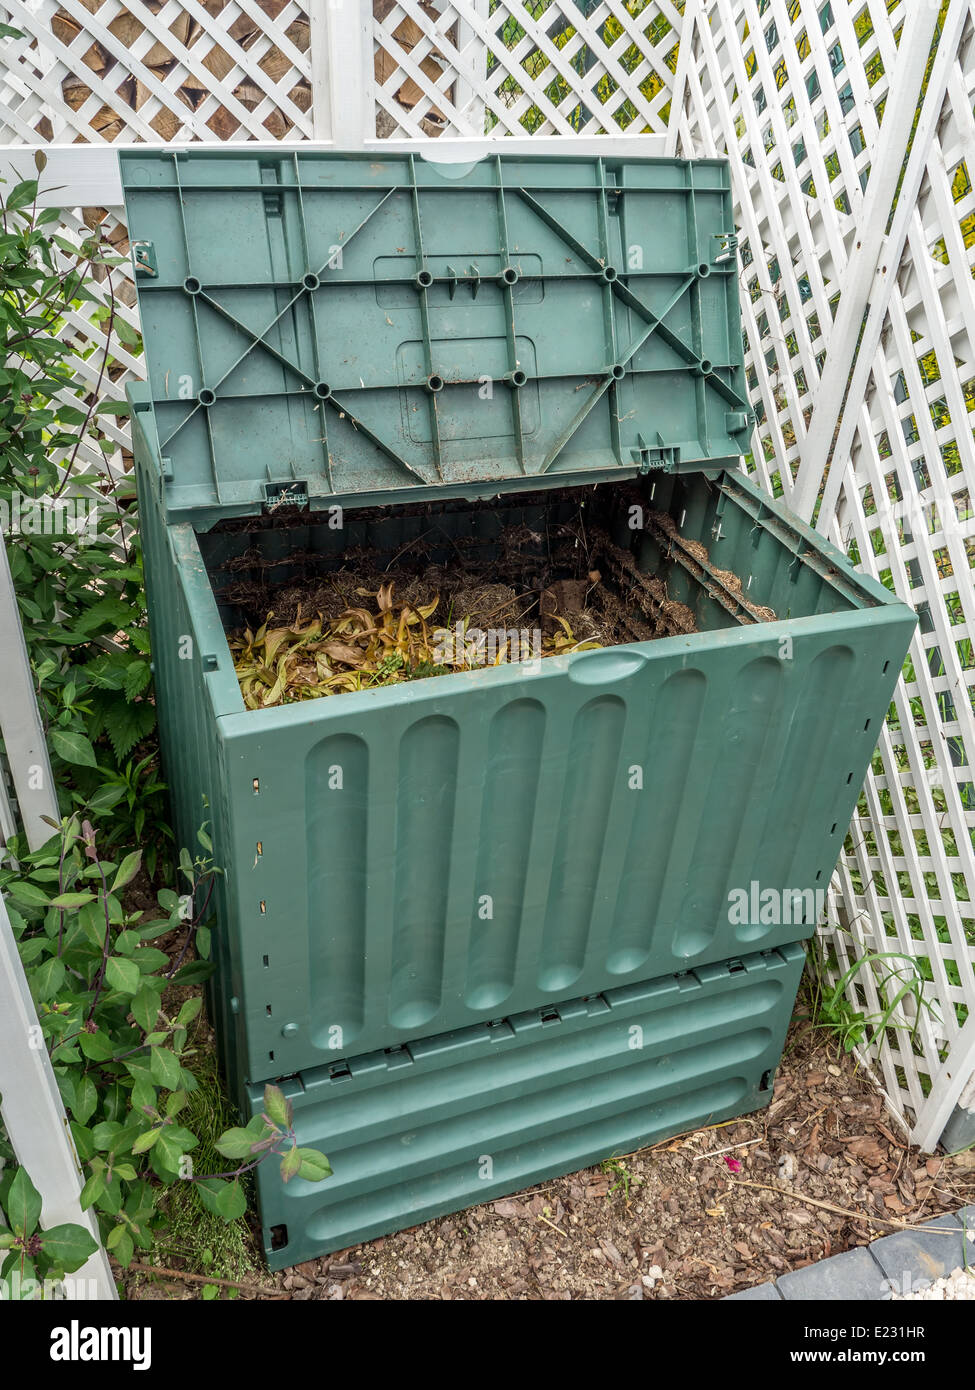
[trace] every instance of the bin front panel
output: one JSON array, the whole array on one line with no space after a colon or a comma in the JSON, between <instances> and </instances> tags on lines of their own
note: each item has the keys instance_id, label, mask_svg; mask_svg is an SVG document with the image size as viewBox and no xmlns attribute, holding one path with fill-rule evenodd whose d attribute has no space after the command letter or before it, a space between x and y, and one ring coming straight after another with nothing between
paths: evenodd
<instances>
[{"instance_id":1,"label":"bin front panel","mask_svg":"<svg viewBox=\"0 0 975 1390\"><path fill-rule=\"evenodd\" d=\"M295 1178L285 1186L273 1162L259 1165L257 1176L266 1254L274 1270L521 1189L692 1128L756 1110L769 1102L804 961L803 949L796 944L745 956L732 966L721 964L511 1017L496 1026L484 1025L290 1077L280 1084L294 1106L297 1143L326 1153L334 1175L317 1185ZM249 1114L265 1109L261 1086L249 1088Z\"/></svg>"},{"instance_id":2,"label":"bin front panel","mask_svg":"<svg viewBox=\"0 0 975 1390\"><path fill-rule=\"evenodd\" d=\"M456 675L221 719L231 823L227 854L249 1047L247 1079L255 1081L557 1000L800 939L812 933L902 658L911 619L894 608L802 619L546 659L534 676L516 667Z\"/></svg>"}]
</instances>

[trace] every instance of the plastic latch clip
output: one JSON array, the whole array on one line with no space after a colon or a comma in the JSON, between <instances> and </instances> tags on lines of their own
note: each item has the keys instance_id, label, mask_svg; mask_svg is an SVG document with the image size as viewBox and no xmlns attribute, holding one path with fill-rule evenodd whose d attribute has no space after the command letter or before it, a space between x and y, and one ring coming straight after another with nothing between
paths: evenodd
<instances>
[{"instance_id":1,"label":"plastic latch clip","mask_svg":"<svg viewBox=\"0 0 975 1390\"><path fill-rule=\"evenodd\" d=\"M309 505L308 487L307 482L295 480L284 482L269 482L264 484L264 493L263 512L268 515L283 507L305 508Z\"/></svg>"},{"instance_id":2,"label":"plastic latch clip","mask_svg":"<svg viewBox=\"0 0 975 1390\"><path fill-rule=\"evenodd\" d=\"M656 446L648 444L638 433L636 446L631 449L631 457L638 466L640 475L645 475L653 471L676 472L679 464L679 449L673 446L664 445L661 440Z\"/></svg>"},{"instance_id":3,"label":"plastic latch clip","mask_svg":"<svg viewBox=\"0 0 975 1390\"><path fill-rule=\"evenodd\" d=\"M158 278L158 266L154 244L151 240L136 240L131 243L131 253L136 274L151 278Z\"/></svg>"}]
</instances>

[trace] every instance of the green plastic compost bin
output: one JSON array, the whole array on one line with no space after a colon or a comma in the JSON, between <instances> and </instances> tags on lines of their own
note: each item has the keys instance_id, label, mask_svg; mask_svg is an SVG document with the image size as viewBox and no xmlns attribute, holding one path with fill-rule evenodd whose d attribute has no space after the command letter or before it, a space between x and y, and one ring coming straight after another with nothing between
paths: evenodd
<instances>
[{"instance_id":1,"label":"green plastic compost bin","mask_svg":"<svg viewBox=\"0 0 975 1390\"><path fill-rule=\"evenodd\" d=\"M738 471L753 421L746 399L728 166L719 161L495 155L468 166L432 164L410 154L346 155L241 149L143 150L120 155L145 342L147 383L130 388L159 717L180 839L189 844L208 821L218 866L215 1020L226 1070L245 1109L264 1080L351 1066L354 1060L491 1027L530 1012L773 953L810 935L909 641L915 616ZM658 637L256 710L245 708L226 635L245 618L237 598L241 576L282 583L335 573L354 554L385 568L433 533L434 561L477 552L488 563L516 527L543 559L548 536L568 515L623 553L620 603L656 584L660 610L690 614L689 628ZM364 1204L361 1219L321 1217L321 1232L373 1231L394 1216ZM759 1095L770 1051L757 1074L713 1101L721 1113ZM527 1181L549 1162L544 1143L511 1167ZM560 1148L553 1164L599 1150L597 1120L585 1144ZM360 1104L381 1130L392 1091Z\"/></svg>"}]
</instances>

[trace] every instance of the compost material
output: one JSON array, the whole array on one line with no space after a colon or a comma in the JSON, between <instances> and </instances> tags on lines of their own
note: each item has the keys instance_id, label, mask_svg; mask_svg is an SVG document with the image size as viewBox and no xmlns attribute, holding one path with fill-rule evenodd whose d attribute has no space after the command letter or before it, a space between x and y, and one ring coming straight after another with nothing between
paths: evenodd
<instances>
[{"instance_id":1,"label":"compost material","mask_svg":"<svg viewBox=\"0 0 975 1390\"><path fill-rule=\"evenodd\" d=\"M696 632L693 610L670 596L664 579L641 571L633 552L616 544L604 528L587 524L581 513L541 534L523 525L507 526L488 556L482 542L451 539L451 560L438 562L432 556L444 539L437 527L383 564L374 552L350 548L340 569L322 573L319 555L294 553L288 560L311 571L302 581L276 585L258 552L251 549L225 566L233 577L219 595L246 615L246 623L228 635L246 706L255 709L514 661L535 660L585 650ZM651 512L648 525L683 568L740 621L768 621L776 615L743 600L740 581L730 573L709 568L707 547L681 538L671 517Z\"/></svg>"}]
</instances>

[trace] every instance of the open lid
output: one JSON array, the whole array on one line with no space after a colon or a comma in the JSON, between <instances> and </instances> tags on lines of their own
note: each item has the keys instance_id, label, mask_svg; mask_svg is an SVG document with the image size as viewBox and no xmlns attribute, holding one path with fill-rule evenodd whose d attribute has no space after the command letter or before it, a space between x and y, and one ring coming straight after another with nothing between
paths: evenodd
<instances>
[{"instance_id":1,"label":"open lid","mask_svg":"<svg viewBox=\"0 0 975 1390\"><path fill-rule=\"evenodd\" d=\"M235 149L139 150L120 154L165 500L169 515L201 519L256 511L285 496L320 504L417 500L424 489L466 497L517 487L575 483L660 469L725 467L746 448L753 419L746 400L729 173L726 162L613 157L602 157L491 154L473 164L434 163L408 153L371 154Z\"/></svg>"}]
</instances>

